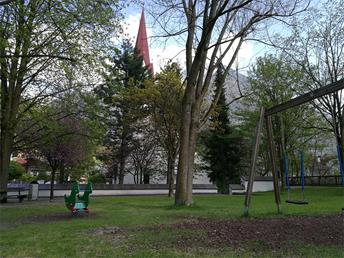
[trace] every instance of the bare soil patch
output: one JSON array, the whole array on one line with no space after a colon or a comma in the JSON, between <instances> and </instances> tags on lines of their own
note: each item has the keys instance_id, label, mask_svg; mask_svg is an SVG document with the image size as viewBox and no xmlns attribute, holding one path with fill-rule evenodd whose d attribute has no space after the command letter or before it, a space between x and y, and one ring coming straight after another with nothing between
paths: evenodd
<instances>
[{"instance_id":1,"label":"bare soil patch","mask_svg":"<svg viewBox=\"0 0 344 258\"><path fill-rule=\"evenodd\" d=\"M63 221L69 221L81 219L94 218L98 218L99 216L95 213L84 213L86 212L76 214L74 215L67 211L66 212L47 214L24 217L20 219L15 222L12 222L0 221L0 229L2 230L11 228L19 226L25 224L34 224L47 223Z\"/></svg>"},{"instance_id":2,"label":"bare soil patch","mask_svg":"<svg viewBox=\"0 0 344 258\"><path fill-rule=\"evenodd\" d=\"M71 214L71 213L67 211L67 212L56 213L41 215L27 217L23 218L20 222L23 224L27 224L46 223L64 221L68 221L80 219L91 218L96 218L99 216L95 213L91 213L81 212L77 214Z\"/></svg>"},{"instance_id":3,"label":"bare soil patch","mask_svg":"<svg viewBox=\"0 0 344 258\"><path fill-rule=\"evenodd\" d=\"M229 246L236 249L246 245L246 244L255 242L272 250L276 250L284 247L288 247L295 242L306 244L331 246L344 247L344 224L343 217L338 215L330 216L304 217L273 218L275 219L250 219L228 220L219 220L199 219L187 222L171 225L172 229L195 230L202 232L199 234L190 234L179 236L175 243L177 248L186 248L192 245L212 247L215 248ZM164 230L163 226L158 230Z\"/></svg>"},{"instance_id":4,"label":"bare soil patch","mask_svg":"<svg viewBox=\"0 0 344 258\"><path fill-rule=\"evenodd\" d=\"M327 216L295 217L264 219L242 219L216 220L201 218L190 218L180 223L174 224L144 227L138 227L130 230L116 227L102 228L97 229L96 235L101 235L109 240L114 239L125 239L127 236L136 232L150 232L161 239L161 241L156 241L156 237L154 241L148 245L155 249L172 248L182 250L186 250L190 248L209 248L218 250L228 247L234 250L258 248L257 251L264 250L279 251L287 248L292 250L295 246L295 244L323 246L344 247L344 224L343 217L338 215L329 215ZM167 234L169 239L164 239ZM145 245L149 244L145 241Z\"/></svg>"}]
</instances>

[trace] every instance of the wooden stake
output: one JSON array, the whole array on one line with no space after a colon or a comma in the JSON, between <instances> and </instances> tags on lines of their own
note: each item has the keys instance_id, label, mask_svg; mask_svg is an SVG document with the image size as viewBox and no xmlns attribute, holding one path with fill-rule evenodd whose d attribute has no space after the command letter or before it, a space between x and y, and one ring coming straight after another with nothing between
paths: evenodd
<instances>
[{"instance_id":1,"label":"wooden stake","mask_svg":"<svg viewBox=\"0 0 344 258\"><path fill-rule=\"evenodd\" d=\"M274 190L275 200L277 206L277 210L279 214L281 211L280 189L279 186L277 171L276 166L276 160L275 142L274 144L272 125L271 118L270 116L266 116L266 124L268 140L270 155L272 169L273 179Z\"/></svg>"},{"instance_id":2,"label":"wooden stake","mask_svg":"<svg viewBox=\"0 0 344 258\"><path fill-rule=\"evenodd\" d=\"M261 107L260 111L259 120L258 118L255 134L255 139L253 148L251 161L250 168L250 174L248 179L248 183L246 192L245 199L244 215L248 216L250 205L252 192L255 173L257 156L258 156L262 128L263 124L265 109L264 107Z\"/></svg>"}]
</instances>

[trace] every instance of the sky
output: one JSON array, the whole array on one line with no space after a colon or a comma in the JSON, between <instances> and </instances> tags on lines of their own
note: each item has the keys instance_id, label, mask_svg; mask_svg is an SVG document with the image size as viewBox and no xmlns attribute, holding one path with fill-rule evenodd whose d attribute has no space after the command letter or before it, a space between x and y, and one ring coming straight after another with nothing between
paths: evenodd
<instances>
[{"instance_id":1,"label":"sky","mask_svg":"<svg viewBox=\"0 0 344 258\"><path fill-rule=\"evenodd\" d=\"M183 68L185 65L185 56L184 47L170 42L167 45L157 39L153 39L152 37L154 34L154 29L151 25L152 23L152 19L146 11L145 15L146 25L149 44L150 56L151 62L153 63L155 72L159 72L164 65L171 59L174 61L177 61ZM125 16L124 33L131 39L133 44L135 44L140 21L142 8L138 6L132 6L125 11ZM254 44L250 42L246 42L242 47L239 53L238 59L241 67L246 67L255 57L255 53L259 53L259 49L254 49Z\"/></svg>"},{"instance_id":2,"label":"sky","mask_svg":"<svg viewBox=\"0 0 344 258\"><path fill-rule=\"evenodd\" d=\"M183 67L185 67L185 56L184 47L170 41L167 45L160 40L152 37L156 31L154 29L152 19L147 11L145 14L146 25L150 51L150 59L154 66L154 71L159 72L164 65L171 59L178 62ZM265 45L252 41L245 41L238 54L237 62L239 70L242 74L247 74L248 70L254 63L257 57L262 56L266 53L271 52L271 48ZM142 8L138 5L133 4L125 10L125 20L124 31L131 40L134 45L135 43L141 15ZM283 32L282 26L277 24L270 28L274 31ZM318 2L313 0L313 4Z\"/></svg>"}]
</instances>

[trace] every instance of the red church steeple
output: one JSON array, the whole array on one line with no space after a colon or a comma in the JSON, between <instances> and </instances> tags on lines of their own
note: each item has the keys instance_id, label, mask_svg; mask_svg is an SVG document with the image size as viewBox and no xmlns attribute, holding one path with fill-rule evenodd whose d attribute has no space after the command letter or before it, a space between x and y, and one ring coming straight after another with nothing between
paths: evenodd
<instances>
[{"instance_id":1,"label":"red church steeple","mask_svg":"<svg viewBox=\"0 0 344 258\"><path fill-rule=\"evenodd\" d=\"M150 61L149 50L147 36L146 30L144 13L144 9L142 9L142 11L140 23L137 37L136 42L136 47L139 51L143 59L146 66L151 72L153 75L153 65Z\"/></svg>"}]
</instances>

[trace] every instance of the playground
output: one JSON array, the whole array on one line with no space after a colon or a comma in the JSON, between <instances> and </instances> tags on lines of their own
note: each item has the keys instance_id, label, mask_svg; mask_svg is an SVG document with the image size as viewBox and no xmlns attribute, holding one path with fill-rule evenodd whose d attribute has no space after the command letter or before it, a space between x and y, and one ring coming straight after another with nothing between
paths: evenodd
<instances>
[{"instance_id":1,"label":"playground","mask_svg":"<svg viewBox=\"0 0 344 258\"><path fill-rule=\"evenodd\" d=\"M288 199L286 191L281 192L282 207L280 215L276 212L273 192L253 193L250 213L249 217L243 217L244 207L243 208L244 195L201 195L195 196L195 205L191 207L175 207L171 199L164 196L128 197L89 197L89 212L79 212L75 214L68 210L62 198L50 202L45 200L9 203L0 207L0 249L2 257L61 257L62 252L64 257L202 257L310 257L341 257L343 250L343 189L339 187L306 187L308 205L295 205L283 202ZM301 189L292 189L295 197L301 196Z\"/></svg>"}]
</instances>

